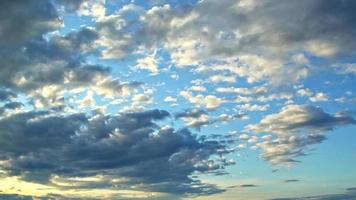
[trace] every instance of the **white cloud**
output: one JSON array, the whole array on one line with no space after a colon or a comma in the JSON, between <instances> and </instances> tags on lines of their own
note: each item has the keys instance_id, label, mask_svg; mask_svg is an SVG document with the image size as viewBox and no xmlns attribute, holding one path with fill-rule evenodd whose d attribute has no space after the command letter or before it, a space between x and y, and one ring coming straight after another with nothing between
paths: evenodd
<instances>
[{"instance_id":1,"label":"white cloud","mask_svg":"<svg viewBox=\"0 0 356 200\"><path fill-rule=\"evenodd\" d=\"M298 95L304 97L304 96L309 97L310 97L314 94L313 93L310 89L306 88L301 88L303 89L299 89L297 92Z\"/></svg>"},{"instance_id":2,"label":"white cloud","mask_svg":"<svg viewBox=\"0 0 356 200\"><path fill-rule=\"evenodd\" d=\"M137 64L135 66L136 68L150 71L152 75L155 75L159 73L158 66L158 62L154 55L148 55L147 57L141 58L137 60Z\"/></svg>"},{"instance_id":3,"label":"white cloud","mask_svg":"<svg viewBox=\"0 0 356 200\"><path fill-rule=\"evenodd\" d=\"M169 96L165 97L164 101L167 102L177 102L177 99L173 97Z\"/></svg>"},{"instance_id":4,"label":"white cloud","mask_svg":"<svg viewBox=\"0 0 356 200\"><path fill-rule=\"evenodd\" d=\"M246 103L248 104L238 105L237 108L241 110L252 111L266 111L269 107L269 105L262 105L252 104Z\"/></svg>"},{"instance_id":5,"label":"white cloud","mask_svg":"<svg viewBox=\"0 0 356 200\"><path fill-rule=\"evenodd\" d=\"M265 140L255 145L263 150L262 157L267 160L272 164L277 164L275 165L283 164L290 165L296 162L295 158L304 155L309 150L310 145L320 143L325 139L324 132L332 130L337 126L352 124L356 124L356 120L346 115L337 115L339 114L332 115L325 113L322 109L310 106L292 105L287 105L281 109L281 111L277 113L265 116L259 123L246 126L246 130L259 133L268 133L272 134L276 137L274 140L272 136L265 136L261 139Z\"/></svg>"},{"instance_id":6,"label":"white cloud","mask_svg":"<svg viewBox=\"0 0 356 200\"><path fill-rule=\"evenodd\" d=\"M235 76L231 76L217 75L212 75L214 76L210 76L209 79L211 82L216 83L226 82L227 83L232 83L236 82L236 78Z\"/></svg>"},{"instance_id":7,"label":"white cloud","mask_svg":"<svg viewBox=\"0 0 356 200\"><path fill-rule=\"evenodd\" d=\"M186 99L191 103L204 106L208 109L214 109L218 107L223 103L226 102L224 99L217 97L213 95L208 95L206 96L199 94L195 96L190 92L186 91L182 91L181 90L180 95Z\"/></svg>"},{"instance_id":8,"label":"white cloud","mask_svg":"<svg viewBox=\"0 0 356 200\"><path fill-rule=\"evenodd\" d=\"M313 96L309 98L311 100L309 101L316 102L328 101L328 97L325 93L319 92L317 93Z\"/></svg>"},{"instance_id":9,"label":"white cloud","mask_svg":"<svg viewBox=\"0 0 356 200\"><path fill-rule=\"evenodd\" d=\"M208 90L203 86L199 85L197 86L193 86L189 88L189 90L199 92L203 92Z\"/></svg>"}]
</instances>

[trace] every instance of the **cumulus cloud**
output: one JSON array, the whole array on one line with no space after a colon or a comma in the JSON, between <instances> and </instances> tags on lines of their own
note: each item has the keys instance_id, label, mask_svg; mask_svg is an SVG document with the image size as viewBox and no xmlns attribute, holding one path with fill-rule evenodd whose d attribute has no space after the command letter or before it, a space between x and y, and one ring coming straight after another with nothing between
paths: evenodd
<instances>
[{"instance_id":1,"label":"cumulus cloud","mask_svg":"<svg viewBox=\"0 0 356 200\"><path fill-rule=\"evenodd\" d=\"M158 62L154 55L149 55L149 56L142 58L138 59L137 62L136 68L150 71L152 75L154 75L158 74L159 70L158 69Z\"/></svg>"},{"instance_id":2,"label":"cumulus cloud","mask_svg":"<svg viewBox=\"0 0 356 200\"><path fill-rule=\"evenodd\" d=\"M231 115L223 114L216 116L211 117L207 111L199 109L190 109L192 110L188 110L174 114L176 119L181 119L185 122L187 127L193 127L198 129L199 131L202 126L204 126L209 125L220 122L228 122L237 119L242 119L246 118L246 115L242 113L235 114Z\"/></svg>"},{"instance_id":3,"label":"cumulus cloud","mask_svg":"<svg viewBox=\"0 0 356 200\"><path fill-rule=\"evenodd\" d=\"M325 93L319 92L314 95L315 96L310 97L310 101L314 102L327 101L328 101L328 97Z\"/></svg>"},{"instance_id":4,"label":"cumulus cloud","mask_svg":"<svg viewBox=\"0 0 356 200\"><path fill-rule=\"evenodd\" d=\"M225 167L237 163L225 155L251 144L251 149L261 148L263 158L273 164L290 164L297 162L296 158L307 154L313 144L318 144L326 139L325 132L340 126L356 124L352 114L345 111L329 114L317 107L294 105L294 94L307 98L314 103L328 101L332 94L312 91L296 84L319 69L316 65L321 63L329 66L340 75L355 75L355 63L344 61L355 54L355 3L350 0L341 1L333 0L296 1L270 0L217 1L207 0L181 5L149 2L144 6L134 3L114 5L103 0L88 1L76 0L10 1L5 0L0 3L0 170L7 176L14 176L33 182L49 184L67 189L100 188L112 188L169 193L180 196L212 194L222 192L217 186L201 182L197 174L210 173L216 175L226 174ZM246 119L247 115L235 111L266 111L273 106L285 105L280 112L264 116L259 123L249 125L240 133L194 135L189 129L221 124L239 119ZM168 74L173 78L181 77L178 87L167 88L170 95L177 91L180 98L163 94L155 95L156 89L147 89L142 82L135 81L131 75L138 71L131 68L129 72L113 65L118 61L161 78ZM146 106L158 105L162 96L163 100L177 106L172 118L170 112L163 110L146 110ZM234 112L218 109L227 104L233 104ZM16 198L32 199L37 197L5 195L7 199ZM195 109L185 109L182 99L194 105ZM186 81L196 75L200 78L192 81L193 86L184 85ZM184 128L177 128L175 120L185 122ZM252 187L256 185L245 184L239 187ZM263 133L260 137L250 132ZM71 30L73 24L79 26ZM139 80L146 80L139 75ZM189 71L189 75L182 74Z\"/></svg>"},{"instance_id":5,"label":"cumulus cloud","mask_svg":"<svg viewBox=\"0 0 356 200\"><path fill-rule=\"evenodd\" d=\"M271 114L264 117L258 124L249 125L245 128L250 131L261 133L272 133L277 138L268 138L271 140L266 140L257 144L257 147L260 147L262 151L262 157L273 164L290 164L297 162L295 158L306 154L311 145L320 143L326 139L324 132L333 130L335 127L356 124L356 120L347 115L334 114L334 115L326 113L320 108L302 105L288 105L283 107L279 113Z\"/></svg>"},{"instance_id":6,"label":"cumulus cloud","mask_svg":"<svg viewBox=\"0 0 356 200\"><path fill-rule=\"evenodd\" d=\"M190 91L182 91L181 90L180 95L189 101L190 103L203 106L207 108L208 109L214 109L218 108L221 104L225 102L225 100L216 96L212 95L208 95L204 96L205 95L199 94L194 96Z\"/></svg>"},{"instance_id":7,"label":"cumulus cloud","mask_svg":"<svg viewBox=\"0 0 356 200\"><path fill-rule=\"evenodd\" d=\"M219 149L224 149L223 144L201 141L186 129L178 130L171 128L161 128L154 121L166 119L170 115L167 111L159 110L152 110L143 112L125 113L115 116L98 116L90 118L84 114L60 115L49 112L30 112L16 114L0 119L1 139L2 164L1 169L6 171L10 175L17 175L26 180L45 183L50 181L52 176L69 177L86 177L96 175L110 175L111 179L126 177L122 184L128 187L137 187L143 190L184 194L219 192L214 186L205 185L188 177L198 171L202 173L220 169L218 162L214 168L210 168L208 161L212 155L217 154Z\"/></svg>"},{"instance_id":8,"label":"cumulus cloud","mask_svg":"<svg viewBox=\"0 0 356 200\"><path fill-rule=\"evenodd\" d=\"M351 54L356 44L352 42L353 22L354 15L352 11L355 5L352 1L332 1L324 2L320 0L311 2L305 0L296 2L276 1L251 1L247 4L236 1L226 0L218 3L214 1L200 1L195 7L188 5L180 9L172 9L170 5L155 6L146 11L141 7L133 5L124 6L120 11L98 22L98 30L103 34L102 43L107 49L105 57L122 57L132 52L136 52L142 47L149 49L162 45L170 52L172 59L178 66L187 65L195 65L203 62L206 58L220 60L228 64L231 72L238 76L246 77L249 82L254 82L264 80L275 85L285 84L289 82L295 82L307 76L309 62L305 55L300 54L301 49L317 56L328 59L344 53ZM131 17L128 19L124 18L129 13ZM132 44L138 44L136 50ZM232 77L225 80L234 81ZM195 29L198 25L203 29ZM304 12L297 12L295 8ZM283 19L279 16L288 16ZM322 19L335 19L326 21ZM217 81L223 79L213 79Z\"/></svg>"}]
</instances>

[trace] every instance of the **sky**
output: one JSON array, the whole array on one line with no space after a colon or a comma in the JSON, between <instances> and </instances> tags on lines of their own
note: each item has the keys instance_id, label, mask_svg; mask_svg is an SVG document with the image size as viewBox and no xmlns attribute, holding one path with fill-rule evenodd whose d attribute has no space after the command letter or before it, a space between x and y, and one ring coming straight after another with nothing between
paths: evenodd
<instances>
[{"instance_id":1,"label":"sky","mask_svg":"<svg viewBox=\"0 0 356 200\"><path fill-rule=\"evenodd\" d=\"M356 0L93 0L1 0L0 5L0 199L43 199L174 200L350 200L356 199L356 39Z\"/></svg>"}]
</instances>

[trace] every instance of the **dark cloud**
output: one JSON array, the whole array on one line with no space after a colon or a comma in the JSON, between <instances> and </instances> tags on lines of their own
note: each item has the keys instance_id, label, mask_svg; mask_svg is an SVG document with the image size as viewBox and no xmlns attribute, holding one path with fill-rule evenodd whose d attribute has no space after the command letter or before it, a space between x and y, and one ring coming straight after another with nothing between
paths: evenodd
<instances>
[{"instance_id":1,"label":"dark cloud","mask_svg":"<svg viewBox=\"0 0 356 200\"><path fill-rule=\"evenodd\" d=\"M64 196L57 194L50 194L43 196L32 196L28 195L12 194L0 194L0 199L7 200L54 200L52 199L59 200L85 200L83 199L90 200L100 200L96 198L87 198L89 197L81 198L73 198L68 196Z\"/></svg>"},{"instance_id":2,"label":"dark cloud","mask_svg":"<svg viewBox=\"0 0 356 200\"><path fill-rule=\"evenodd\" d=\"M185 118L189 117L194 118L198 118L202 115L205 114L209 114L205 111L200 109L193 109L191 110L187 110L184 112L182 112L175 114L175 116L177 119L181 118Z\"/></svg>"},{"instance_id":3,"label":"dark cloud","mask_svg":"<svg viewBox=\"0 0 356 200\"><path fill-rule=\"evenodd\" d=\"M210 160L211 155L221 154L220 149L226 148L217 142L211 141L207 142L197 139L188 129L176 130L169 128L162 128L154 121L166 119L170 115L167 111L157 110L133 113L123 113L116 116L97 116L93 118L89 118L83 114L63 115L45 111L14 114L0 120L1 137L0 142L0 151L4 160L6 160L11 164L1 167L11 174L22 176L23 179L38 182L49 183L54 174L63 177L81 177L92 176L100 174L110 176L110 179L103 182L94 184L97 188L100 184L111 188L115 184L109 180L122 177L128 178L122 185L136 186L144 190L148 190L181 194L210 194L223 191L212 185L204 184L189 177L195 172L212 172L216 170L223 170L223 166L228 164L222 162ZM85 186L90 187L91 183Z\"/></svg>"},{"instance_id":4,"label":"dark cloud","mask_svg":"<svg viewBox=\"0 0 356 200\"><path fill-rule=\"evenodd\" d=\"M356 191L354 190L347 190L347 192L338 194L331 194L314 196L304 197L286 198L280 198L270 199L273 200L355 200L356 198Z\"/></svg>"},{"instance_id":5,"label":"dark cloud","mask_svg":"<svg viewBox=\"0 0 356 200\"><path fill-rule=\"evenodd\" d=\"M18 44L34 37L38 37L47 32L52 31L60 27L62 23L58 16L57 12L55 8L51 2L46 0L37 2L38 1L27 1L23 0L17 1L5 0L0 2L0 27L1 25L0 33L0 44L8 45L11 44Z\"/></svg>"},{"instance_id":6,"label":"dark cloud","mask_svg":"<svg viewBox=\"0 0 356 200\"><path fill-rule=\"evenodd\" d=\"M1 1L0 40L0 83L2 87L0 94L0 100L6 100L11 93L18 94L23 94L32 99L33 104L37 107L45 107L58 106L64 103L63 93L75 89L82 89L88 86L93 86L92 88L98 94L107 97L114 97L120 95L129 93L133 87L140 85L136 82L122 83L118 80L111 78L109 69L100 65L88 64L87 60L87 56L97 54L94 43L99 38L98 34L93 28L87 27L82 27L77 30L73 30L65 35L61 35L53 31L58 30L62 25L59 14L63 14L60 8L62 6L72 11L77 10L82 1L68 1L64 0L52 1L6 1Z\"/></svg>"},{"instance_id":7,"label":"dark cloud","mask_svg":"<svg viewBox=\"0 0 356 200\"><path fill-rule=\"evenodd\" d=\"M288 179L286 180L282 181L285 183L299 182L301 180L297 179Z\"/></svg>"},{"instance_id":8,"label":"dark cloud","mask_svg":"<svg viewBox=\"0 0 356 200\"><path fill-rule=\"evenodd\" d=\"M348 191L352 191L350 192L356 191L356 187L352 187L350 188L345 189Z\"/></svg>"},{"instance_id":9,"label":"dark cloud","mask_svg":"<svg viewBox=\"0 0 356 200\"><path fill-rule=\"evenodd\" d=\"M9 200L32 200L35 199L31 196L29 196L14 194L0 194L0 199Z\"/></svg>"},{"instance_id":10,"label":"dark cloud","mask_svg":"<svg viewBox=\"0 0 356 200\"><path fill-rule=\"evenodd\" d=\"M113 97L129 93L131 89L142 85L134 81L127 83L122 83L118 80L113 79L110 75L110 70L100 65L87 64L85 57L88 53L94 53L93 44L97 37L97 33L93 29L83 26L80 30L70 32L66 35L53 35L49 40L42 37L33 39L23 44L23 46L11 48L4 47L0 47L0 61L0 84L7 88L14 93L23 93L31 97L37 105L47 106L63 104L63 94L65 91L69 92L73 89L84 88L88 86L93 86L92 89L100 95ZM4 99L5 92L1 92ZM43 91L47 89L47 94ZM7 91L7 95L11 94Z\"/></svg>"},{"instance_id":11,"label":"dark cloud","mask_svg":"<svg viewBox=\"0 0 356 200\"><path fill-rule=\"evenodd\" d=\"M0 116L4 114L7 111L18 109L19 109L24 106L22 105L24 104L17 102L10 102L5 104L1 107L0 108Z\"/></svg>"},{"instance_id":12,"label":"dark cloud","mask_svg":"<svg viewBox=\"0 0 356 200\"><path fill-rule=\"evenodd\" d=\"M227 189L242 188L251 188L258 187L258 185L252 184L243 184L241 185L234 185L227 187Z\"/></svg>"},{"instance_id":13,"label":"dark cloud","mask_svg":"<svg viewBox=\"0 0 356 200\"><path fill-rule=\"evenodd\" d=\"M14 93L8 90L2 89L0 89L0 101L7 101L11 100L11 99L16 97L17 95Z\"/></svg>"},{"instance_id":14,"label":"dark cloud","mask_svg":"<svg viewBox=\"0 0 356 200\"><path fill-rule=\"evenodd\" d=\"M244 184L239 186L239 187L243 188L256 187L258 186L254 184Z\"/></svg>"}]
</instances>

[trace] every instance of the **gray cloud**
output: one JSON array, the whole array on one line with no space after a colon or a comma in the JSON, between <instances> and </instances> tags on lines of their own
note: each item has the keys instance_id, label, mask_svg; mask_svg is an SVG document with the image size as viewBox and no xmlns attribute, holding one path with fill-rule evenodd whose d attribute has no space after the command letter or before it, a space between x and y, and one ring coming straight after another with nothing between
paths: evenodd
<instances>
[{"instance_id":1,"label":"gray cloud","mask_svg":"<svg viewBox=\"0 0 356 200\"><path fill-rule=\"evenodd\" d=\"M288 179L283 181L286 183L290 183L297 182L301 181L298 179Z\"/></svg>"},{"instance_id":2,"label":"gray cloud","mask_svg":"<svg viewBox=\"0 0 356 200\"><path fill-rule=\"evenodd\" d=\"M34 37L40 37L44 33L55 30L60 27L62 23L58 16L57 12L54 6L47 0L38 2L36 1L17 1L5 0L1 1L0 8L0 27L1 25L0 34L0 44L6 44L20 43Z\"/></svg>"},{"instance_id":3,"label":"gray cloud","mask_svg":"<svg viewBox=\"0 0 356 200\"><path fill-rule=\"evenodd\" d=\"M226 122L231 121L237 119L242 119L246 117L246 114L240 113L242 114L231 114L233 115L222 114L218 116L215 116L211 117L207 111L200 109L195 109L188 109L184 111L176 113L175 116L176 119L181 119L185 122L187 127L191 127L195 128L199 130L205 125L209 125L220 122Z\"/></svg>"},{"instance_id":4,"label":"gray cloud","mask_svg":"<svg viewBox=\"0 0 356 200\"><path fill-rule=\"evenodd\" d=\"M13 175L20 175L23 179L38 182L51 183L51 178L55 175L62 177L84 177L98 175L110 176L109 180L103 180L96 183L88 183L85 187L100 186L112 187L116 185L110 180L124 176L127 180L123 182L122 186L130 187L135 186L144 190L157 191L187 195L192 194L210 194L223 191L212 185L204 184L199 181L188 177L195 172L212 172L216 170L221 170L224 163L215 162L214 168L210 163L214 162L210 157L217 154L221 154L220 149L226 148L217 142L199 140L186 129L178 130L158 126L154 121L166 119L170 113L160 110L152 110L144 112L120 114L116 116L100 116L89 118L83 114L62 115L45 111L14 114L0 119L1 138L0 143L0 151L2 155L2 159L6 164L0 167Z\"/></svg>"},{"instance_id":5,"label":"gray cloud","mask_svg":"<svg viewBox=\"0 0 356 200\"><path fill-rule=\"evenodd\" d=\"M267 115L261 120L259 124L247 126L249 130L257 132L272 132L278 134L285 134L289 132L296 132L306 130L315 133L323 132L332 130L335 126L339 126L352 124L356 124L356 120L351 117L351 116L340 113L333 115L326 113L320 108L311 106L299 105L288 105L283 107L279 113Z\"/></svg>"},{"instance_id":6,"label":"gray cloud","mask_svg":"<svg viewBox=\"0 0 356 200\"><path fill-rule=\"evenodd\" d=\"M82 89L89 86L99 95L112 98L118 96L124 96L131 92L132 88L136 88L142 84L134 81L126 83L122 83L118 80L113 79L110 75L110 70L100 65L87 64L85 57L89 54L94 53L93 46L98 34L92 28L84 27L77 31L73 31L64 36L58 35L53 35L50 40L43 38L38 38L28 41L21 46L9 48L5 46L0 48L1 55L0 70L0 84L7 89L7 96L11 93L23 93L32 98L36 105L46 106L63 104L63 94L65 91L69 92L73 89ZM5 92L1 92L4 99Z\"/></svg>"},{"instance_id":7,"label":"gray cloud","mask_svg":"<svg viewBox=\"0 0 356 200\"><path fill-rule=\"evenodd\" d=\"M240 185L239 187L246 188L253 187L257 187L257 185L253 184L242 184L244 185Z\"/></svg>"},{"instance_id":8,"label":"gray cloud","mask_svg":"<svg viewBox=\"0 0 356 200\"><path fill-rule=\"evenodd\" d=\"M221 63L231 66L223 70L245 78L250 82L264 81L274 85L285 85L290 82L294 83L308 76L310 70L316 70L309 62L308 56L299 52L304 51L324 59L324 61L333 63L343 56L353 56L356 43L352 40L355 29L355 15L353 11L356 5L352 0L339 1L335 0L326 1L321 0L311 1L306 0L291 2L280 0L275 1L267 0L260 1L252 0L241 1L225 0L218 2L209 0L200 2L193 6L188 5L173 9L169 5L152 7L149 11L135 5L126 6L116 13L98 22L96 27L101 36L100 42L106 49L102 55L107 58L121 58L133 53L137 53L138 48L144 48L149 51L162 46L170 52L173 63L181 66L201 64L209 60L217 60ZM205 27L199 30L195 27Z\"/></svg>"},{"instance_id":9,"label":"gray cloud","mask_svg":"<svg viewBox=\"0 0 356 200\"><path fill-rule=\"evenodd\" d=\"M267 115L257 124L247 126L246 129L250 131L264 133L272 133L275 137L270 140L265 141L255 144L263 150L262 157L272 164L292 164L296 162L295 158L301 156L305 156L311 145L320 143L326 139L324 132L333 130L336 126L354 125L356 122L351 116L345 115L338 113L333 115L326 113L320 108L310 106L292 105L287 105L279 113Z\"/></svg>"},{"instance_id":10,"label":"gray cloud","mask_svg":"<svg viewBox=\"0 0 356 200\"><path fill-rule=\"evenodd\" d=\"M16 97L17 95L14 93L8 90L4 89L0 89L0 101L8 101Z\"/></svg>"},{"instance_id":11,"label":"gray cloud","mask_svg":"<svg viewBox=\"0 0 356 200\"><path fill-rule=\"evenodd\" d=\"M314 196L304 197L286 198L276 198L272 200L352 200L356 199L356 191L351 188L349 188L345 193L335 194L331 194Z\"/></svg>"},{"instance_id":12,"label":"gray cloud","mask_svg":"<svg viewBox=\"0 0 356 200\"><path fill-rule=\"evenodd\" d=\"M33 200L33 197L29 196L22 195L12 194L0 194L0 198L2 199L11 200Z\"/></svg>"}]
</instances>

